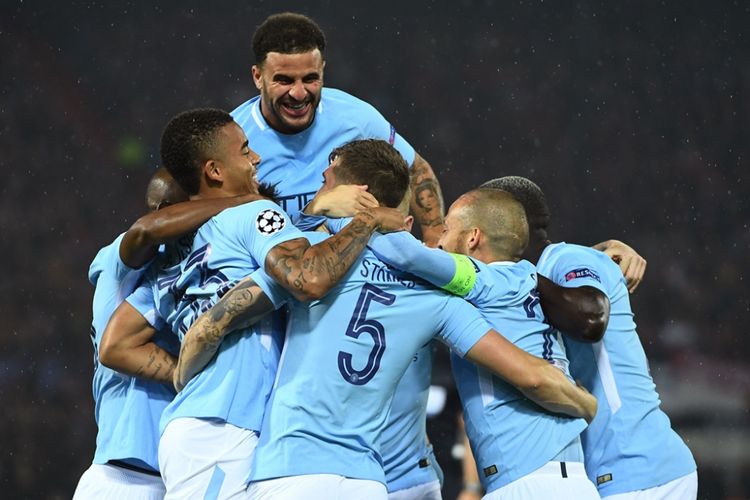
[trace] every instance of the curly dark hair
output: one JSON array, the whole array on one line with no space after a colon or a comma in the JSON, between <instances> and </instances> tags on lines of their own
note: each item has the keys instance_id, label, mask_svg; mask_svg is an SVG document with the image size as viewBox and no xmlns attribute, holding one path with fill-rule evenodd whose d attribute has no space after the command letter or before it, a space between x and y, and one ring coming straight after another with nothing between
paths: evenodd
<instances>
[{"instance_id":1,"label":"curly dark hair","mask_svg":"<svg viewBox=\"0 0 750 500\"><path fill-rule=\"evenodd\" d=\"M308 52L317 48L323 54L326 43L325 35L318 25L310 18L301 14L287 12L269 16L255 31L252 43L256 64L262 64L269 52L277 52L283 54L296 54Z\"/></svg>"},{"instance_id":2,"label":"curly dark hair","mask_svg":"<svg viewBox=\"0 0 750 500\"><path fill-rule=\"evenodd\" d=\"M550 213L544 193L539 186L532 181L526 178L518 176L508 176L500 178L492 179L482 184L479 188L486 189L495 189L505 191L511 194L524 208L531 230L542 229L546 229L549 223L550 217Z\"/></svg>"},{"instance_id":3,"label":"curly dark hair","mask_svg":"<svg viewBox=\"0 0 750 500\"><path fill-rule=\"evenodd\" d=\"M162 164L188 195L194 195L198 193L200 186L201 165L208 159L215 146L218 131L227 124L233 122L233 117L221 109L204 108L185 111L172 118L163 131L161 139L161 154Z\"/></svg>"},{"instance_id":4,"label":"curly dark hair","mask_svg":"<svg viewBox=\"0 0 750 500\"><path fill-rule=\"evenodd\" d=\"M386 141L374 139L354 140L332 151L331 158L339 157L340 161L335 170L338 184L368 184L368 190L378 201L381 205L394 208L399 206L409 186L410 178L409 170L406 162L398 151Z\"/></svg>"}]
</instances>

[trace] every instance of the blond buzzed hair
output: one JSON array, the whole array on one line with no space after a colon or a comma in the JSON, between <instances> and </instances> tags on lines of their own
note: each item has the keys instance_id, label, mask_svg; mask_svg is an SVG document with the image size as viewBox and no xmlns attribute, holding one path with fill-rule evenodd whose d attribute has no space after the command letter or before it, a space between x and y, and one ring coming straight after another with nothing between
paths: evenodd
<instances>
[{"instance_id":1,"label":"blond buzzed hair","mask_svg":"<svg viewBox=\"0 0 750 500\"><path fill-rule=\"evenodd\" d=\"M487 189L479 188L462 195L468 199L457 216L462 220L465 228L476 227L482 231L493 254L500 256L505 256L514 260L520 260L528 244L529 236L529 229L524 207L509 193L495 189Z\"/></svg>"}]
</instances>

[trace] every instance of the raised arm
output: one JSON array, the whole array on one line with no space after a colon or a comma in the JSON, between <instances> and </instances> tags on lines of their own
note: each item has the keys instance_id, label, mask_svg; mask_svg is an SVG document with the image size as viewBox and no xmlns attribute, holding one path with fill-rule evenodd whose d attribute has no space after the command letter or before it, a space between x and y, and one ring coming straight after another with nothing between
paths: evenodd
<instances>
[{"instance_id":1,"label":"raised arm","mask_svg":"<svg viewBox=\"0 0 750 500\"><path fill-rule=\"evenodd\" d=\"M266 256L265 271L299 300L314 300L323 296L336 283L342 278L364 249L372 233L377 230L386 231L402 230L406 228L405 218L397 209L378 207L359 212L349 224L337 234L313 246L304 238L297 238L280 244L271 249Z\"/></svg>"},{"instance_id":2,"label":"raised arm","mask_svg":"<svg viewBox=\"0 0 750 500\"><path fill-rule=\"evenodd\" d=\"M125 300L114 312L103 334L101 343L99 347L99 359L102 364L121 373L132 376L171 384L176 363L176 358L152 341L156 331L140 313Z\"/></svg>"},{"instance_id":3,"label":"raised arm","mask_svg":"<svg viewBox=\"0 0 750 500\"><path fill-rule=\"evenodd\" d=\"M262 198L255 194L224 198L217 198L182 202L148 213L137 220L124 235L119 250L121 260L130 267L135 268L141 267L154 257L159 245L177 239L185 234L195 230L209 219L225 209Z\"/></svg>"},{"instance_id":4,"label":"raised arm","mask_svg":"<svg viewBox=\"0 0 750 500\"><path fill-rule=\"evenodd\" d=\"M263 316L274 309L273 304L251 277L247 277L238 283L223 296L221 300L197 319L183 337L178 363L174 371L173 381L175 388L179 391L198 373L206 366L216 352L221 342L226 335L237 329L245 327L255 323Z\"/></svg>"},{"instance_id":5,"label":"raised arm","mask_svg":"<svg viewBox=\"0 0 750 500\"><path fill-rule=\"evenodd\" d=\"M547 361L536 357L518 348L494 330L490 330L468 351L465 358L489 370L517 388L529 399L548 411L583 418L590 422L595 417L597 406L596 399L586 391L570 382L563 372Z\"/></svg>"},{"instance_id":6,"label":"raised arm","mask_svg":"<svg viewBox=\"0 0 750 500\"><path fill-rule=\"evenodd\" d=\"M577 340L589 343L598 342L603 337L608 323L610 308L610 303L607 295L592 286L584 286L573 288L566 288L557 285L545 277L538 274L538 289L540 293L541 305L545 315L554 327Z\"/></svg>"},{"instance_id":7,"label":"raised arm","mask_svg":"<svg viewBox=\"0 0 750 500\"><path fill-rule=\"evenodd\" d=\"M619 265L627 284L629 292L633 293L643 279L646 269L647 261L631 247L624 243L618 240L608 240L592 246L595 249L605 253L615 262Z\"/></svg>"},{"instance_id":8,"label":"raised arm","mask_svg":"<svg viewBox=\"0 0 750 500\"><path fill-rule=\"evenodd\" d=\"M411 184L412 198L410 207L411 212L421 229L423 242L430 247L435 247L441 235L445 212L442 192L438 181L429 163L416 152L411 169Z\"/></svg>"}]
</instances>

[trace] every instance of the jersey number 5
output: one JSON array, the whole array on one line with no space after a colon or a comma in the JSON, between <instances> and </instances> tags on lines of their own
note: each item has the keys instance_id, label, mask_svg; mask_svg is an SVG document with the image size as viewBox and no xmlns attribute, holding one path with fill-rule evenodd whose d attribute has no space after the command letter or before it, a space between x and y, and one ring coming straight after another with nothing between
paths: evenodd
<instances>
[{"instance_id":1,"label":"jersey number 5","mask_svg":"<svg viewBox=\"0 0 750 500\"><path fill-rule=\"evenodd\" d=\"M386 347L386 341L384 327L379 321L372 319L367 319L367 315L370 305L374 301L387 306L391 305L395 300L395 295L384 291L377 287L368 283L363 286L353 315L347 328L346 335L357 339L363 334L368 334L372 337L374 344L370 352L365 367L357 371L352 365L352 354L344 351L338 351L338 364L341 375L348 382L355 385L363 385L370 381L378 370Z\"/></svg>"}]
</instances>

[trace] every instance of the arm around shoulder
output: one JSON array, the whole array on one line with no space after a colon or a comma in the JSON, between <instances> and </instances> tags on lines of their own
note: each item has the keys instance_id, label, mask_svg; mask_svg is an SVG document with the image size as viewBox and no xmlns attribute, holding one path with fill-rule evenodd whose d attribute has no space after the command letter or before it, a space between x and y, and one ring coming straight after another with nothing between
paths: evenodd
<instances>
[{"instance_id":1,"label":"arm around shoulder","mask_svg":"<svg viewBox=\"0 0 750 500\"><path fill-rule=\"evenodd\" d=\"M126 301L117 308L111 318L103 334L99 349L99 360L103 365L127 375L171 384L174 369L176 364L176 358L153 342L153 337L156 331L138 311Z\"/></svg>"},{"instance_id":2,"label":"arm around shoulder","mask_svg":"<svg viewBox=\"0 0 750 500\"><path fill-rule=\"evenodd\" d=\"M520 349L494 330L489 330L469 351L466 356L467 359L489 370L515 387L529 399L548 411L586 419L588 423L595 417L597 406L596 399L586 391L570 382L563 372L545 360L536 357Z\"/></svg>"}]
</instances>

